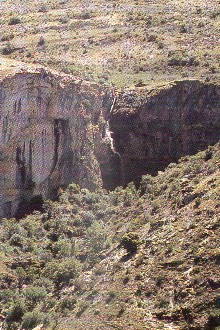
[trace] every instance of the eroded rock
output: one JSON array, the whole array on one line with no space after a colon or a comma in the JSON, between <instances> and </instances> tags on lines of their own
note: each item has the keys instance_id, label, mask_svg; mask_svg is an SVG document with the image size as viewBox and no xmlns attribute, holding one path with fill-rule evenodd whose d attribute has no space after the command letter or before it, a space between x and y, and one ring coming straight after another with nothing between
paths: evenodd
<instances>
[{"instance_id":1,"label":"eroded rock","mask_svg":"<svg viewBox=\"0 0 220 330\"><path fill-rule=\"evenodd\" d=\"M56 196L57 189L70 183L75 182L86 188L93 189L102 186L102 171L104 177L108 177L109 182L115 182L114 176L115 172L109 165L109 161L114 155L104 133L105 129L107 112L111 101L111 92L95 84L88 83L76 78L65 75L60 75L42 68L27 67L21 68L17 63L9 62L2 65L0 75L1 79L0 84L0 216L11 217L18 212L19 216L28 212L27 202L36 205L43 198L52 198ZM105 185L108 189L108 183L105 179ZM108 173L104 174L106 167Z\"/></svg>"},{"instance_id":2,"label":"eroded rock","mask_svg":"<svg viewBox=\"0 0 220 330\"><path fill-rule=\"evenodd\" d=\"M175 82L155 87L137 87L124 92L114 98L111 91L96 84L83 81L79 78L58 74L44 68L38 68L7 60L2 61L0 67L0 216L9 217L16 215L19 217L36 209L41 209L43 199L56 197L57 191L60 187L66 187L69 183L74 182L92 190L99 187L110 189L132 181L139 182L142 175L147 173L156 174L158 170L162 170L170 163L176 162L181 156L194 153L220 141L220 89L217 85L190 80Z\"/></svg>"},{"instance_id":3,"label":"eroded rock","mask_svg":"<svg viewBox=\"0 0 220 330\"><path fill-rule=\"evenodd\" d=\"M175 162L183 155L191 155L212 145L219 141L220 137L220 86L209 83L204 83L193 80L186 80L167 84L167 85L148 88L135 88L120 94L117 101L113 112L111 116L110 125L113 135L115 150L120 154L122 163L123 183L126 184L131 181L140 182L141 176L147 173L156 174L158 170L162 170L170 163Z\"/></svg>"}]
</instances>

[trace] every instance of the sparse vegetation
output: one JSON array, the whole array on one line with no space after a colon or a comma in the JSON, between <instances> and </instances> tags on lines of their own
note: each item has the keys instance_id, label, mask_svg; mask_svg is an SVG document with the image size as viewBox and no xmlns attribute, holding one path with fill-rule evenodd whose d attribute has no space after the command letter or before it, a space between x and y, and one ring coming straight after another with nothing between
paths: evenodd
<instances>
[{"instance_id":1,"label":"sparse vegetation","mask_svg":"<svg viewBox=\"0 0 220 330\"><path fill-rule=\"evenodd\" d=\"M191 326L207 329L218 329L219 323L218 308L219 304L217 268L219 263L218 238L219 225L219 144L193 156L183 157L180 162L169 167L164 173L154 177L146 175L138 191L132 183L126 189L118 188L113 192L99 191L91 192L73 184L60 193L59 202L45 201L45 213L36 212L19 221L2 219L0 228L1 234L1 275L0 308L2 317L5 321L5 329L17 329L22 324L22 329L31 329L42 323L48 330L56 324L59 329L79 329L82 325L89 330L92 323L96 327L103 323L106 328L110 318L114 325L125 329L128 321L131 327L163 329L175 320L175 329L189 329L189 318ZM146 305L152 310L153 318L144 319L143 313ZM186 186L193 197L186 201ZM90 322L89 328L86 319ZM65 328L63 321L65 316Z\"/></svg>"},{"instance_id":2,"label":"sparse vegetation","mask_svg":"<svg viewBox=\"0 0 220 330\"><path fill-rule=\"evenodd\" d=\"M11 25L15 25L21 23L21 21L19 17L11 17L8 24Z\"/></svg>"},{"instance_id":3,"label":"sparse vegetation","mask_svg":"<svg viewBox=\"0 0 220 330\"><path fill-rule=\"evenodd\" d=\"M127 251L129 253L135 253L137 250L138 246L140 243L139 238L137 234L132 232L128 232L130 233L126 233L122 238L121 243L122 247L124 247Z\"/></svg>"},{"instance_id":4,"label":"sparse vegetation","mask_svg":"<svg viewBox=\"0 0 220 330\"><path fill-rule=\"evenodd\" d=\"M121 330L164 329L187 330L220 330L219 236L220 222L220 177L219 173L220 155L220 143L192 156L184 156L177 163L173 163L156 176L144 175L138 189L132 182L126 188L118 187L113 191L82 189L74 182L65 189L60 189L58 201L44 201L43 213L37 211L21 219L0 219L0 326L3 330L32 329L43 324L44 330L116 329ZM107 0L87 2L87 7L79 0L45 0L41 5L37 2L25 2L9 0L1 2L1 22L0 51L3 56L29 63L44 65L103 84L113 84L119 96L126 87L134 86L141 91L144 86L151 86L150 93L158 86L166 81L177 81L183 78L194 78L215 83L219 81L219 52L216 37L219 25L219 1L190 0L182 1ZM131 115L135 115L142 99L128 94ZM90 101L85 98L83 105L87 112L91 106ZM88 117L84 116L84 124L90 130ZM197 123L191 128L198 129L201 124ZM170 132L166 132L168 141ZM81 161L86 160L83 154ZM120 106L118 112L123 111Z\"/></svg>"},{"instance_id":5,"label":"sparse vegetation","mask_svg":"<svg viewBox=\"0 0 220 330\"><path fill-rule=\"evenodd\" d=\"M7 44L3 47L1 51L2 55L8 55L12 54L15 50L14 46L9 42L7 42Z\"/></svg>"},{"instance_id":6,"label":"sparse vegetation","mask_svg":"<svg viewBox=\"0 0 220 330\"><path fill-rule=\"evenodd\" d=\"M147 3L143 0L135 2L127 0L122 3L118 0L113 2L96 0L85 7L80 0L75 1L71 0L61 2L57 0L52 2L47 0L42 4L33 2L26 5L20 6L19 14L12 16L11 11L16 12L16 2L9 0L3 2L1 12L1 31L2 35L8 34L8 23L14 38L15 46L19 45L22 39L23 51L17 50L6 55L27 62L39 63L65 72L80 75L86 79L99 81L104 74L107 78L106 82L115 84L118 89L135 85L140 79L145 84L156 84L162 81L177 80L187 76L217 82L219 78L218 46L215 39L218 27L219 8L217 0L206 3L202 0L190 1L187 6L181 1L152 1ZM42 47L36 47L41 36L47 43L47 51Z\"/></svg>"},{"instance_id":7,"label":"sparse vegetation","mask_svg":"<svg viewBox=\"0 0 220 330\"><path fill-rule=\"evenodd\" d=\"M5 33L1 38L1 40L2 42L7 41L9 41L13 39L14 38L14 34L10 33Z\"/></svg>"},{"instance_id":8,"label":"sparse vegetation","mask_svg":"<svg viewBox=\"0 0 220 330\"><path fill-rule=\"evenodd\" d=\"M38 46L43 46L45 44L45 40L41 35L40 39L39 37Z\"/></svg>"}]
</instances>

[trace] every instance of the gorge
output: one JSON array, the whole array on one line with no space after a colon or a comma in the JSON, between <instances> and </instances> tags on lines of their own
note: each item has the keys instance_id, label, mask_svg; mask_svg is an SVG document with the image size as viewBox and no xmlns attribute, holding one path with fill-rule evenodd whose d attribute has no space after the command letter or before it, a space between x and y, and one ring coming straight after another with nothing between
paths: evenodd
<instances>
[{"instance_id":1,"label":"gorge","mask_svg":"<svg viewBox=\"0 0 220 330\"><path fill-rule=\"evenodd\" d=\"M95 189L101 187L111 190L120 185L125 185L133 180L138 184L142 175L147 173L156 174L158 170L163 170L170 162L176 162L182 156L194 153L220 141L220 89L218 85L192 80L186 80L168 83L163 86L135 87L123 92L116 94L116 101L113 108L114 94L111 89L79 78L53 72L44 68L36 67L4 59L0 67L0 217L21 216L35 208L40 209L43 199L56 198L58 190L72 182L79 184L82 188Z\"/></svg>"}]
</instances>

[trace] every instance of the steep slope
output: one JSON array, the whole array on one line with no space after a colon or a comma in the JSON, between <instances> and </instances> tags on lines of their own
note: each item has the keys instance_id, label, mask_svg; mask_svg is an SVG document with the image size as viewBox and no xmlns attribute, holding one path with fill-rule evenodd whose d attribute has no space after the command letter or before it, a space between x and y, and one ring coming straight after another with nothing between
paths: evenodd
<instances>
[{"instance_id":1,"label":"steep slope","mask_svg":"<svg viewBox=\"0 0 220 330\"><path fill-rule=\"evenodd\" d=\"M126 189L118 188L112 192L101 191L91 192L74 184L70 185L67 190L61 193L59 202L54 203L47 201L45 205L45 213L36 212L17 223L14 219L1 222L1 311L5 329L15 329L22 323L22 329L31 329L43 322L45 329L124 329L156 329L192 329L218 329L220 325L219 305L220 291L219 274L220 176L220 145L218 144L194 156L184 156L178 164L170 164L168 168L154 177L149 175L144 176L139 191L131 183Z\"/></svg>"}]
</instances>

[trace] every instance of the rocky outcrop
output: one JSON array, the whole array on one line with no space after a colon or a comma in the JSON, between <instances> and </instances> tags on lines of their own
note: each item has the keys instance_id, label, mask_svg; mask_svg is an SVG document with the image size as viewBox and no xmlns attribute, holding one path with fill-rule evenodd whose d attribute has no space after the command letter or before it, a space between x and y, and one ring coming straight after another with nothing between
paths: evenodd
<instances>
[{"instance_id":1,"label":"rocky outcrop","mask_svg":"<svg viewBox=\"0 0 220 330\"><path fill-rule=\"evenodd\" d=\"M120 94L116 103L114 110L111 115L110 126L113 132L114 146L116 150L121 156L123 179L123 183L126 184L131 181L139 182L142 175L147 173L156 174L158 170L163 170L169 163L177 161L181 156L190 154L191 155L219 141L220 137L220 89L217 85L190 80L168 83L167 85L153 88L137 87Z\"/></svg>"},{"instance_id":2,"label":"rocky outcrop","mask_svg":"<svg viewBox=\"0 0 220 330\"><path fill-rule=\"evenodd\" d=\"M154 88L137 87L118 95L115 103L111 91L94 83L88 83L79 78L58 74L44 68L26 67L16 62L9 61L0 63L0 217L21 216L41 207L43 198L56 198L59 188L66 187L69 183L74 182L92 190L99 187L113 189L117 186L132 181L139 182L142 175L148 173L155 174L170 163L175 162L183 155L192 154L220 140L220 86L194 81L181 81Z\"/></svg>"},{"instance_id":3,"label":"rocky outcrop","mask_svg":"<svg viewBox=\"0 0 220 330\"><path fill-rule=\"evenodd\" d=\"M0 66L0 74L2 78L0 82L0 209L0 216L8 217L16 215L21 216L41 204L42 198L55 198L58 188L67 186L70 182L75 182L86 188L93 189L103 186L103 175L106 188L111 188L117 180L117 172L113 168L117 161L117 156L112 150L109 138L105 136L106 116L111 103L111 94L109 90L104 89L97 85L90 83L65 75L59 75L42 68L27 67L23 68L16 63Z\"/></svg>"}]
</instances>

